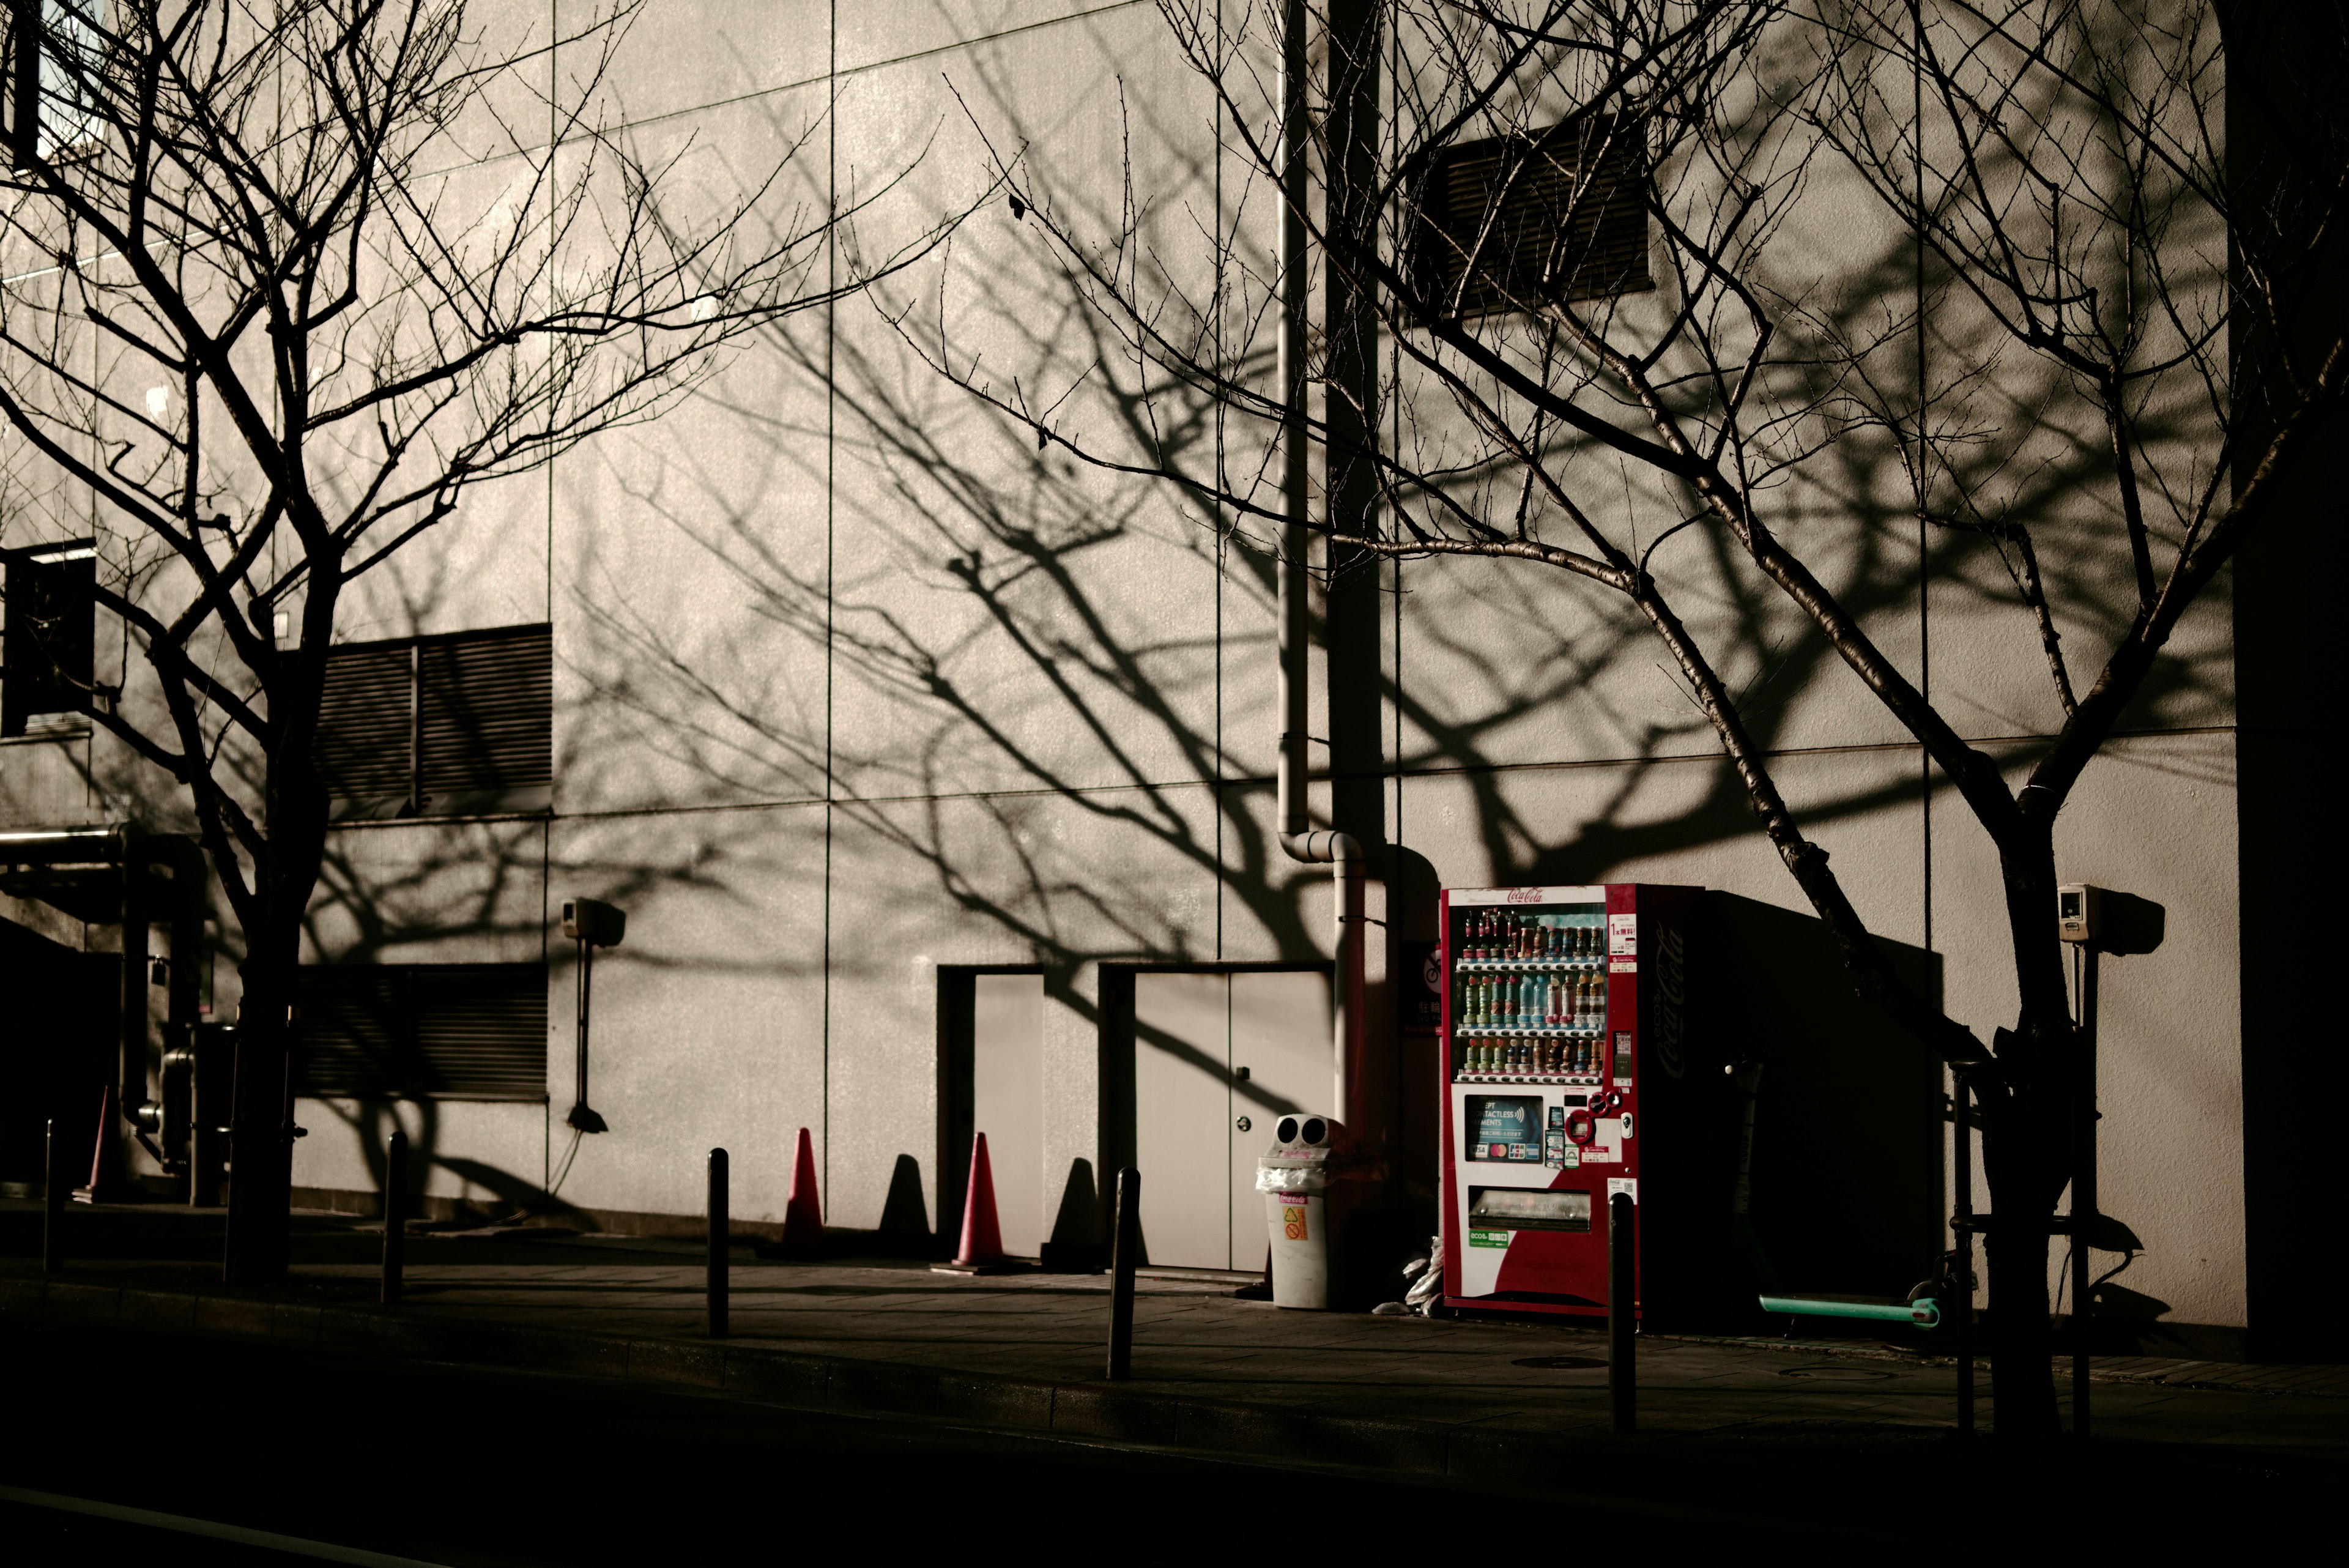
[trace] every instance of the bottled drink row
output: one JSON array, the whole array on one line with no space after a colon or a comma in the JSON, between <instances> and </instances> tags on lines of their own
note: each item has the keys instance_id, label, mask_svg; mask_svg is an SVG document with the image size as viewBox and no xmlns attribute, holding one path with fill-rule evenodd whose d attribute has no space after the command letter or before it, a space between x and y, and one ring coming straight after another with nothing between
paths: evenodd
<instances>
[{"instance_id":1,"label":"bottled drink row","mask_svg":"<svg viewBox=\"0 0 2349 1568\"><path fill-rule=\"evenodd\" d=\"M1456 1029L1461 1032L1484 1029L1599 1030L1605 1023L1605 982L1599 977L1526 973L1461 977L1455 983Z\"/></svg>"},{"instance_id":2,"label":"bottled drink row","mask_svg":"<svg viewBox=\"0 0 2349 1568\"><path fill-rule=\"evenodd\" d=\"M1462 1049L1460 1077L1468 1079L1596 1077L1602 1070L1600 1040L1552 1040L1470 1043Z\"/></svg>"},{"instance_id":3,"label":"bottled drink row","mask_svg":"<svg viewBox=\"0 0 2349 1568\"><path fill-rule=\"evenodd\" d=\"M1526 961L1596 961L1604 958L1605 932L1597 925L1569 923L1573 917L1556 915L1529 915L1506 909L1471 909L1465 914L1458 962Z\"/></svg>"}]
</instances>

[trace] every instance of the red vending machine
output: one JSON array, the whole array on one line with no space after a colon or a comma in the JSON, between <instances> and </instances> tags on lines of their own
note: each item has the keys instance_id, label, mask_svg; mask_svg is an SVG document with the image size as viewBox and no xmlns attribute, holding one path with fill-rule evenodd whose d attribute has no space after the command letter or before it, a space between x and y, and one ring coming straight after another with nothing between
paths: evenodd
<instances>
[{"instance_id":1,"label":"red vending machine","mask_svg":"<svg viewBox=\"0 0 2349 1568\"><path fill-rule=\"evenodd\" d=\"M1635 1199L1641 1314L1692 1322L1706 1316L1729 1282L1721 1256L1727 1199L1711 1114L1722 1066L1701 1058L1690 1008L1701 893L1694 888L1622 884L1445 890L1442 896L1444 1052L1443 1199L1444 1302L1454 1309L1605 1315L1609 1198L1620 1190Z\"/></svg>"}]
</instances>

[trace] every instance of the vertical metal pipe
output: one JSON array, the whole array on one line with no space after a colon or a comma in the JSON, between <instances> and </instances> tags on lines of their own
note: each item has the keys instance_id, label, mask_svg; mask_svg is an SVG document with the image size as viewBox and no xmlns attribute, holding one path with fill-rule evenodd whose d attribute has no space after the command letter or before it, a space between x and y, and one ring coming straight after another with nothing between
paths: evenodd
<instances>
[{"instance_id":1,"label":"vertical metal pipe","mask_svg":"<svg viewBox=\"0 0 2349 1568\"><path fill-rule=\"evenodd\" d=\"M707 1335L713 1339L726 1338L729 1333L729 1247L730 1243L729 1169L727 1151L721 1147L710 1149L708 1158Z\"/></svg>"},{"instance_id":2,"label":"vertical metal pipe","mask_svg":"<svg viewBox=\"0 0 2349 1568\"><path fill-rule=\"evenodd\" d=\"M1608 1381L1612 1430L1630 1434L1636 1428L1636 1270L1635 1203L1630 1193L1618 1191L1609 1197L1608 1208Z\"/></svg>"},{"instance_id":3,"label":"vertical metal pipe","mask_svg":"<svg viewBox=\"0 0 2349 1568\"><path fill-rule=\"evenodd\" d=\"M1308 580L1309 477L1306 373L1308 337L1307 245L1303 213L1309 196L1307 31L1304 0L1287 0L1284 5L1280 89L1282 104L1279 308L1276 372L1283 410L1280 436L1283 526L1277 579L1278 704L1280 726L1277 772L1278 833L1286 852L1297 859L1328 859L1310 840L1307 784L1309 765ZM1340 1008L1345 999L1341 953Z\"/></svg>"},{"instance_id":4,"label":"vertical metal pipe","mask_svg":"<svg viewBox=\"0 0 2349 1568\"><path fill-rule=\"evenodd\" d=\"M1284 524L1278 585L1280 733L1278 796L1280 834L1300 836L1307 830L1308 689L1306 678L1309 454L1306 378L1308 329L1307 250L1304 213L1309 195L1307 30L1305 0L1287 0L1283 7L1279 319L1276 374L1284 407L1280 441Z\"/></svg>"},{"instance_id":5,"label":"vertical metal pipe","mask_svg":"<svg viewBox=\"0 0 2349 1568\"><path fill-rule=\"evenodd\" d=\"M1350 835L1331 834L1334 890L1338 907L1338 931L1334 955L1336 981L1333 1057L1336 1069L1333 1088L1336 1115L1359 1138L1371 1134L1367 1111L1367 1076L1364 1051L1366 1008L1366 867L1361 848Z\"/></svg>"},{"instance_id":6,"label":"vertical metal pipe","mask_svg":"<svg viewBox=\"0 0 2349 1568\"><path fill-rule=\"evenodd\" d=\"M200 1024L191 1029L190 1043L194 1055L190 1102L191 1204L214 1207L223 1201L222 1154L233 1108L223 1092L233 1080L235 1032L233 1024Z\"/></svg>"},{"instance_id":7,"label":"vertical metal pipe","mask_svg":"<svg viewBox=\"0 0 2349 1568\"><path fill-rule=\"evenodd\" d=\"M43 1272L49 1275L62 1272L65 1253L63 1231L65 1197L67 1187L64 1158L55 1117L48 1118L46 1128L44 1188Z\"/></svg>"},{"instance_id":8,"label":"vertical metal pipe","mask_svg":"<svg viewBox=\"0 0 2349 1568\"><path fill-rule=\"evenodd\" d=\"M1117 1179L1112 1267L1112 1309L1105 1376L1110 1380L1127 1380L1131 1376L1134 1282L1139 1247L1139 1172L1133 1168L1120 1169Z\"/></svg>"},{"instance_id":9,"label":"vertical metal pipe","mask_svg":"<svg viewBox=\"0 0 2349 1568\"><path fill-rule=\"evenodd\" d=\"M120 830L121 927L122 966L116 1110L124 1122L135 1126L148 1098L148 1072L150 963L149 899L150 877L142 833L133 825L125 824ZM102 1130L92 1178L93 1201L98 1198L101 1177L111 1187L118 1163L107 1158L107 1142L117 1138L117 1128L111 1124Z\"/></svg>"},{"instance_id":10,"label":"vertical metal pipe","mask_svg":"<svg viewBox=\"0 0 2349 1568\"><path fill-rule=\"evenodd\" d=\"M1952 1300L1942 1303L1945 1319L1952 1324L1956 1366L1957 1426L1961 1434L1971 1434L1975 1428L1975 1371L1973 1353L1973 1258L1972 1164L1970 1081L1962 1069L1953 1072L1953 1210L1954 1255Z\"/></svg>"},{"instance_id":11,"label":"vertical metal pipe","mask_svg":"<svg viewBox=\"0 0 2349 1568\"><path fill-rule=\"evenodd\" d=\"M2075 1114L2075 1155L2071 1223L2070 1266L2072 1277L2073 1385L2074 1435L2084 1441L2091 1436L2090 1355L2093 1313L2093 1287L2089 1234L2098 1210L2095 1136L2097 1026L2099 950L2091 944L2085 952L2081 985L2080 1060Z\"/></svg>"},{"instance_id":12,"label":"vertical metal pipe","mask_svg":"<svg viewBox=\"0 0 2349 1568\"><path fill-rule=\"evenodd\" d=\"M383 1207L384 1230L380 1299L384 1304L396 1304L402 1299L404 1285L405 1228L408 1215L408 1168L409 1140L404 1131L395 1127L387 1142Z\"/></svg>"},{"instance_id":13,"label":"vertical metal pipe","mask_svg":"<svg viewBox=\"0 0 2349 1568\"><path fill-rule=\"evenodd\" d=\"M581 1107L588 1105L589 1033L592 990L593 944L583 937L579 941L576 1000L575 1059L575 1104Z\"/></svg>"},{"instance_id":14,"label":"vertical metal pipe","mask_svg":"<svg viewBox=\"0 0 2349 1568\"><path fill-rule=\"evenodd\" d=\"M1282 108L1279 310L1276 373L1283 405L1280 446L1284 524L1277 581L1278 703L1280 725L1277 780L1278 838L1284 853L1296 861L1334 864L1337 981L1333 1013L1333 1110L1357 1135L1364 1131L1363 1024L1365 1014L1363 882L1367 871L1359 842L1342 832L1309 832L1307 791L1309 752L1308 624L1309 489L1307 368L1309 317L1306 209L1309 195L1308 29L1305 0L1284 0L1280 89Z\"/></svg>"},{"instance_id":15,"label":"vertical metal pipe","mask_svg":"<svg viewBox=\"0 0 2349 1568\"><path fill-rule=\"evenodd\" d=\"M9 132L12 161L18 169L30 171L37 165L39 155L40 48L37 29L41 8L32 0L18 0L12 7L14 102L16 109Z\"/></svg>"}]
</instances>

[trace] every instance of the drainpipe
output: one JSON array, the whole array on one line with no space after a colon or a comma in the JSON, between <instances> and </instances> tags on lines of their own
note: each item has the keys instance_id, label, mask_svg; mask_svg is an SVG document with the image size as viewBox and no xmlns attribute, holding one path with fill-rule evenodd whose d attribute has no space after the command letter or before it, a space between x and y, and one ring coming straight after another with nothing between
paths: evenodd
<instances>
[{"instance_id":1,"label":"drainpipe","mask_svg":"<svg viewBox=\"0 0 2349 1568\"><path fill-rule=\"evenodd\" d=\"M1278 843L1292 861L1332 865L1337 928L1334 1040L1337 1116L1360 1137L1367 1129L1364 1075L1364 857L1360 842L1342 831L1309 829L1308 803L1307 568L1309 503L1306 361L1308 323L1306 238L1303 216L1308 198L1306 7L1303 0L1288 0L1284 6L1281 83L1283 100L1280 310L1277 372L1285 405L1282 433L1284 524L1278 584L1278 697L1282 723L1278 764Z\"/></svg>"}]
</instances>

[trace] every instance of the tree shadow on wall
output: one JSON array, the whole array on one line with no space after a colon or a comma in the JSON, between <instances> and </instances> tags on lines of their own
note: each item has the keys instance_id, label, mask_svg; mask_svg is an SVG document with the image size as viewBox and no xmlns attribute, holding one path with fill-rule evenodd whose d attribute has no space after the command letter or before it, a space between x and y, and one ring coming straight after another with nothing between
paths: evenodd
<instances>
[{"instance_id":1,"label":"tree shadow on wall","mask_svg":"<svg viewBox=\"0 0 2349 1568\"><path fill-rule=\"evenodd\" d=\"M664 530L782 654L756 670L712 662L700 628L585 562L571 592L598 646L586 700L626 720L711 802L823 800L834 822L833 878L861 909L938 902L964 916L972 961L1034 963L1055 1002L1103 1027L1090 973L1102 961L1218 961L1233 951L1304 963L1323 956L1325 874L1287 862L1268 822L1274 557L1263 528L1216 506L1249 473L1273 483L1269 443L1203 388L1146 377L1084 300L1087 283L1004 211L966 228L935 283L895 291L876 317L844 310L840 331L778 327L766 345L825 394L796 409L713 384L701 407L740 434L721 456L678 449L653 476L623 477L645 526ZM1319 595L1310 635L1343 680L1374 681L1382 712L1378 781L1442 780L1464 794L1479 862L1424 882L1596 883L1753 840L1753 808L1702 715L1631 701L1660 659L1651 630L1619 604L1536 567L1408 562L1377 575L1406 637L1475 682L1444 691L1402 678L1377 647L1339 640ZM1690 528L1658 563L1708 602L1705 642L1763 752L1848 753L1848 761L1785 781L1806 830L1825 840L1942 790L1905 742L1819 745L1818 712L1873 709L1826 641L1719 533ZM1947 529L1920 543L1898 423L1889 420L1839 440L1812 468L1823 575L1863 625L1913 626L1924 576L1953 615L2006 611L2026 653L2033 634L1990 534ZM1229 379L1262 389L1272 375L1263 283L1275 270L1235 237L1263 229L1216 181L1214 151L1185 158L1193 128L1158 121L1165 157L1137 221L1126 191L1040 171L1066 227L1163 224L1137 265L1164 267L1167 331L1221 353ZM1862 342L1891 355L1915 306L1914 252L1889 239L1787 330L1794 400L1835 396L1826 348ZM2106 461L2088 447L2023 461L2020 439L1982 441L1942 483L1957 493L1995 487L2021 515L2054 508ZM1524 761L1528 722L1562 711L1611 736L1603 774L1586 772L1572 815L1550 815L1516 774L1568 763ZM1167 477L1080 468L1030 422L989 412L935 373L940 361L968 367L981 351L993 385L1019 387L1039 420ZM2050 585L2071 625L2109 636L2125 625L2130 564L2118 548ZM1048 146L1008 83L974 60L957 78L1007 145ZM2208 692L2210 671L2180 656L2161 664L2139 710ZM1995 390L2014 425L2053 389L2017 368ZM1438 588L1481 601L1459 625L1415 611ZM770 501L782 492L825 497L823 522L788 521ZM1506 622L1538 633L1495 654L1488 628ZM851 950L832 958L850 971L893 960ZM1391 909L1398 930L1427 911Z\"/></svg>"}]
</instances>

